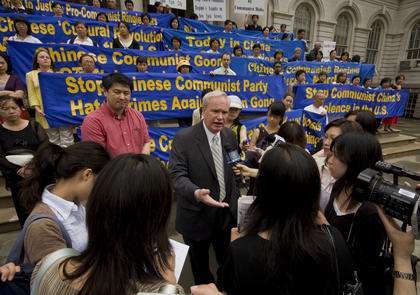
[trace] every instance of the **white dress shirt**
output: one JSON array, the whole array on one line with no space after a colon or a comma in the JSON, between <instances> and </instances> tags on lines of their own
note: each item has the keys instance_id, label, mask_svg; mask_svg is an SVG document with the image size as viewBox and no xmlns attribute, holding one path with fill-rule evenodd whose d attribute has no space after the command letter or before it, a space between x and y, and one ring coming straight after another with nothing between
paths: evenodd
<instances>
[{"instance_id":1,"label":"white dress shirt","mask_svg":"<svg viewBox=\"0 0 420 295\"><path fill-rule=\"evenodd\" d=\"M72 248L80 252L84 251L86 249L88 240L88 236L86 224L86 213L84 205L76 205L74 202L68 201L50 192L53 186L54 185L48 185L44 190L42 197L42 202L47 205L55 214L57 218L63 225L70 237L72 244Z\"/></svg>"},{"instance_id":2,"label":"white dress shirt","mask_svg":"<svg viewBox=\"0 0 420 295\"><path fill-rule=\"evenodd\" d=\"M317 108L312 104L310 105L305 107L304 110L310 112L315 113L321 115L325 115L326 117L326 122L328 125L329 120L327 110L322 106L321 106L318 108Z\"/></svg>"},{"instance_id":3,"label":"white dress shirt","mask_svg":"<svg viewBox=\"0 0 420 295\"><path fill-rule=\"evenodd\" d=\"M87 39L82 40L78 37L76 37L73 43L74 44L83 45L94 46L94 44L91 38L89 37L85 38ZM71 39L70 38L67 42L67 44L70 44Z\"/></svg>"},{"instance_id":4,"label":"white dress shirt","mask_svg":"<svg viewBox=\"0 0 420 295\"><path fill-rule=\"evenodd\" d=\"M220 145L221 148L221 141L220 132L219 132L215 134L210 131L207 127L203 121L203 123L204 129L210 146L211 146L213 138L216 137L218 137Z\"/></svg>"},{"instance_id":5,"label":"white dress shirt","mask_svg":"<svg viewBox=\"0 0 420 295\"><path fill-rule=\"evenodd\" d=\"M9 37L8 41L24 42L36 44L42 44L42 42L37 38L31 35L28 35L23 39L20 38L16 35Z\"/></svg>"},{"instance_id":6,"label":"white dress shirt","mask_svg":"<svg viewBox=\"0 0 420 295\"><path fill-rule=\"evenodd\" d=\"M218 75L229 75L236 76L236 73L230 68L226 68L222 66L213 71L213 74Z\"/></svg>"}]
</instances>

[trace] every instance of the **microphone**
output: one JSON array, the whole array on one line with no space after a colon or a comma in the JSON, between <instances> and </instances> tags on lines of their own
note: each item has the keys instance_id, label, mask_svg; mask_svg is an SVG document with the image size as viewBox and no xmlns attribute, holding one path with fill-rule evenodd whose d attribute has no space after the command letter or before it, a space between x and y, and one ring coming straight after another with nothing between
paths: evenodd
<instances>
[{"instance_id":1,"label":"microphone","mask_svg":"<svg viewBox=\"0 0 420 295\"><path fill-rule=\"evenodd\" d=\"M402 177L408 177L414 180L420 181L420 174L415 172L406 170L401 167L388 163L380 161L378 161L375 165L377 169L383 172L395 175Z\"/></svg>"},{"instance_id":2,"label":"microphone","mask_svg":"<svg viewBox=\"0 0 420 295\"><path fill-rule=\"evenodd\" d=\"M225 145L224 148L226 152L227 163L230 165L234 166L242 162L238 150L229 145ZM247 188L246 183L246 181L242 173L242 171L239 176L240 178L241 183L243 184L245 188Z\"/></svg>"}]
</instances>

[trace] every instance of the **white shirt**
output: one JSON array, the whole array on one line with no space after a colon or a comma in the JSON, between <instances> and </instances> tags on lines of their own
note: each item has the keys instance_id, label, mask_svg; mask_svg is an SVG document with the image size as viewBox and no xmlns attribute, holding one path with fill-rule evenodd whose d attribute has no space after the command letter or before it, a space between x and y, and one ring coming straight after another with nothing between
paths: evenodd
<instances>
[{"instance_id":1,"label":"white shirt","mask_svg":"<svg viewBox=\"0 0 420 295\"><path fill-rule=\"evenodd\" d=\"M82 40L77 36L74 41L73 44L86 45L90 46L94 46L92 39L89 37L88 37L84 40ZM71 44L70 43L70 42L71 39L67 41L67 44Z\"/></svg>"},{"instance_id":2,"label":"white shirt","mask_svg":"<svg viewBox=\"0 0 420 295\"><path fill-rule=\"evenodd\" d=\"M219 132L216 134L212 133L207 127L203 121L203 123L204 129L210 146L212 145L212 141L214 137L218 137L219 139L219 145L221 148L221 143L220 132Z\"/></svg>"},{"instance_id":3,"label":"white shirt","mask_svg":"<svg viewBox=\"0 0 420 295\"><path fill-rule=\"evenodd\" d=\"M317 164L319 170L321 181L321 187L320 204L320 208L324 210L326 207L330 199L331 192L334 184L335 184L336 180L332 177L328 168L325 164L325 161L326 157L317 156L318 153L313 156Z\"/></svg>"},{"instance_id":4,"label":"white shirt","mask_svg":"<svg viewBox=\"0 0 420 295\"><path fill-rule=\"evenodd\" d=\"M222 66L213 71L213 74L218 75L229 75L236 76L236 73L230 68L226 68Z\"/></svg>"},{"instance_id":5,"label":"white shirt","mask_svg":"<svg viewBox=\"0 0 420 295\"><path fill-rule=\"evenodd\" d=\"M50 189L52 189L53 185L48 185L44 190L42 197L42 202L47 205L53 211L57 218L63 225L70 237L72 244L72 248L80 252L84 251L86 249L88 240L88 236L86 224L86 211L84 205L77 205L73 202L68 201L50 192Z\"/></svg>"},{"instance_id":6,"label":"white shirt","mask_svg":"<svg viewBox=\"0 0 420 295\"><path fill-rule=\"evenodd\" d=\"M207 50L206 53L220 54L219 53L219 51L214 51L211 49Z\"/></svg>"},{"instance_id":7,"label":"white shirt","mask_svg":"<svg viewBox=\"0 0 420 295\"><path fill-rule=\"evenodd\" d=\"M317 108L312 104L304 108L304 110L309 112L316 113L321 115L325 115L327 114L327 110L322 106L321 106Z\"/></svg>"},{"instance_id":8,"label":"white shirt","mask_svg":"<svg viewBox=\"0 0 420 295\"><path fill-rule=\"evenodd\" d=\"M33 35L28 35L23 39L18 37L17 34L8 38L9 41L24 42L36 44L42 44L42 43L38 38L31 36Z\"/></svg>"}]
</instances>

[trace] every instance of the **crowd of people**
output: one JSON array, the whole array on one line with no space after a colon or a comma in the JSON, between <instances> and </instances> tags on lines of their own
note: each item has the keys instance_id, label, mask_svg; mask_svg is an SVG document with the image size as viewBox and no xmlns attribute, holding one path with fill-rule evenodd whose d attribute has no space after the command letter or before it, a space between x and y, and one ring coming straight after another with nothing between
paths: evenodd
<instances>
[{"instance_id":1,"label":"crowd of people","mask_svg":"<svg viewBox=\"0 0 420 295\"><path fill-rule=\"evenodd\" d=\"M371 111L354 109L343 118L331 118L323 106L325 97L320 91L304 110L328 117L323 139L312 155L307 149L306 132L298 122L286 120L287 112L292 111L297 85L306 83L306 72L300 69L282 100L275 101L268 107L266 123L254 129L251 136L239 118L243 105L240 97L215 89L205 89L202 93L202 106L193 112L191 120L180 120L181 129L173 139L168 167L150 155L151 143L146 120L140 112L129 107L133 88L133 80L119 72L103 75L102 82L105 99L100 107L85 117L81 128L81 139L74 136L74 126L50 127L46 118L38 76L42 72L56 72L49 50L38 48L34 56L32 70L26 74L25 84L14 73L7 54L0 53L0 168L11 194L22 229L7 261L0 269L0 294L67 294L135 294L139 292L182 294L188 291L178 284L175 275L175 254L169 241L168 226L172 205L176 199L176 228L189 248L189 254L195 286L190 289L194 295L245 294L350 294L349 289L363 289L364 294L415 294L416 273L411 264L414 240L412 232L403 232L392 218L386 216L381 208L355 194L358 174L382 160L382 149L375 135L380 122ZM297 48L291 61L323 61L321 43L315 43L312 50L308 50L304 30L297 30L296 39L304 41L305 49ZM340 71L332 82L327 73L320 72L314 82L344 84L371 89L373 80L354 76L349 82L346 73ZM113 40L113 48L139 49L139 44L131 37L129 24L122 22L118 24L119 35ZM31 33L31 27L24 17L13 20L16 34L8 39L14 41L40 43ZM237 229L238 202L244 189L255 198L247 213L249 218L245 226ZM219 68L211 71L209 75L237 75L230 67L231 56L243 56L244 49L238 45L232 52L222 54ZM88 36L86 24L80 20L73 25L77 34L66 43L99 46ZM96 56L84 53L79 60L82 73L97 73ZM245 29L261 31L267 39L275 27L260 27L258 15L245 20ZM392 242L393 278L384 276L389 264L383 265L383 247ZM401 89L405 76L399 75L394 80L385 77L378 86L382 89ZM284 53L278 50L273 57L273 75L283 75ZM345 52L338 57L333 49L328 60L360 63L360 57ZM18 0L12 0L8 11L23 14L32 13ZM116 0L92 0L91 6L116 9ZM30 161L20 166L7 160L12 155L30 156ZM136 61L137 72L148 72L147 58L139 56ZM209 250L212 245L219 268L216 274L211 272ZM192 66L186 59L177 64L179 74L191 73ZM157 1L154 7L157 13L171 13L170 9ZM219 53L219 40L211 39L209 53ZM260 44L254 44L252 58L263 58ZM383 121L385 131L390 131L397 118L388 118ZM59 3L53 3L54 17L62 17L63 9ZM181 50L181 40L174 36L170 50ZM223 31L230 32L238 25L226 19ZM294 36L281 25L282 41ZM179 20L174 16L170 28L179 30ZM126 10L134 10L133 0L125 0ZM150 16L145 12L141 18L146 26L150 23ZM233 154L240 154L241 163L229 161ZM98 14L98 20L107 21L106 14Z\"/></svg>"}]
</instances>

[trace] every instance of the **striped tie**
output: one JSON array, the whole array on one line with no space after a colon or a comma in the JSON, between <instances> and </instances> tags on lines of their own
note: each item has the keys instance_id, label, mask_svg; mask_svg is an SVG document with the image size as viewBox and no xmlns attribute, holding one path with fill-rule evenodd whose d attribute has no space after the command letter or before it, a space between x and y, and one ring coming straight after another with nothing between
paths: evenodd
<instances>
[{"instance_id":1,"label":"striped tie","mask_svg":"<svg viewBox=\"0 0 420 295\"><path fill-rule=\"evenodd\" d=\"M222 152L218 136L214 136L211 143L211 149L214 162L216 170L217 176L218 181L220 189L219 201L223 201L225 199L226 195L225 187L224 174L224 164L223 159Z\"/></svg>"}]
</instances>

